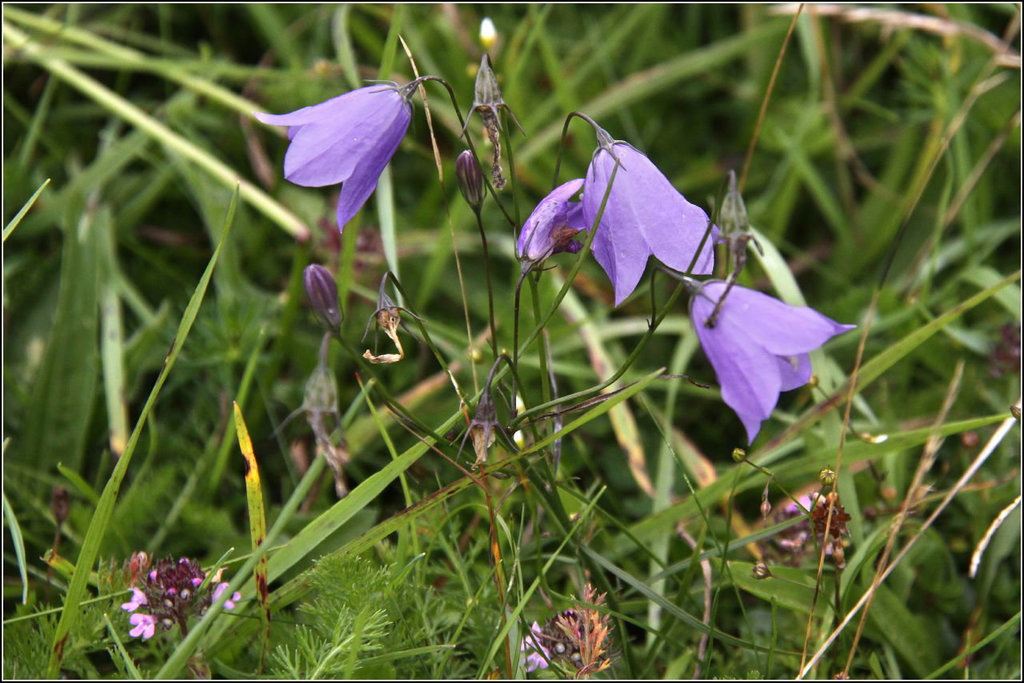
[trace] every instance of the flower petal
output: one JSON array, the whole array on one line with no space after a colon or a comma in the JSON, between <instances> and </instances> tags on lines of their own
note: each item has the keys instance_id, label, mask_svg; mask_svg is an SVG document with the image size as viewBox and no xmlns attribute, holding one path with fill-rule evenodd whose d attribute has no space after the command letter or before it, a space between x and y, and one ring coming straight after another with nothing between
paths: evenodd
<instances>
[{"instance_id":1,"label":"flower petal","mask_svg":"<svg viewBox=\"0 0 1024 683\"><path fill-rule=\"evenodd\" d=\"M524 223L517 243L517 254L519 258L531 261L539 261L548 256L554 249L552 242L552 232L559 228L570 227L577 230L582 229L581 210L579 203L570 203L569 198L578 192L583 186L583 179L579 178L569 181L557 187L541 200Z\"/></svg>"},{"instance_id":2,"label":"flower petal","mask_svg":"<svg viewBox=\"0 0 1024 683\"><path fill-rule=\"evenodd\" d=\"M794 356L776 356L779 364L782 391L789 391L804 386L810 379L812 372L809 354L799 354Z\"/></svg>"},{"instance_id":3,"label":"flower petal","mask_svg":"<svg viewBox=\"0 0 1024 683\"><path fill-rule=\"evenodd\" d=\"M753 342L749 335L739 334L723 324L720 316L718 325L710 329L703 323L713 312L716 299L697 294L691 300L691 315L700 343L713 367L719 382L723 401L734 410L744 425L748 436L748 443L752 442L759 431L761 422L769 417L777 402L782 383L778 358Z\"/></svg>"},{"instance_id":4,"label":"flower petal","mask_svg":"<svg viewBox=\"0 0 1024 683\"><path fill-rule=\"evenodd\" d=\"M132 597L130 601L121 604L121 609L131 612L137 609L142 605L146 605L148 601L146 596L142 591L135 587L132 587Z\"/></svg>"},{"instance_id":5,"label":"flower petal","mask_svg":"<svg viewBox=\"0 0 1024 683\"><path fill-rule=\"evenodd\" d=\"M391 88L382 90L371 87L353 91L336 99L341 99L349 95L360 94L344 106L325 110L330 116L299 126L294 134L285 156L284 171L285 178L298 185L316 187L344 182L366 159L379 153L384 140L389 140L393 131L400 130L399 140L405 133L412 117L409 108L398 92Z\"/></svg>"},{"instance_id":6,"label":"flower petal","mask_svg":"<svg viewBox=\"0 0 1024 683\"><path fill-rule=\"evenodd\" d=\"M719 324L737 323L761 346L775 355L789 356L807 353L822 346L828 339L857 327L838 323L808 307L795 307L762 293L735 285L730 292L719 317ZM716 302L725 286L724 282L709 282L704 285L703 292Z\"/></svg>"},{"instance_id":7,"label":"flower petal","mask_svg":"<svg viewBox=\"0 0 1024 683\"><path fill-rule=\"evenodd\" d=\"M587 186L583 198L584 221L591 225L596 217L615 166L614 152L620 163L594 243L594 255L614 283L616 305L622 302L636 287L645 270L648 258L652 254L674 269L684 271L688 268L708 226L708 218L703 210L686 200L647 157L626 143L615 142L611 152L602 148L596 152L587 173ZM717 231L713 231L711 238L706 241L692 273L705 274L712 271L714 263L713 244Z\"/></svg>"},{"instance_id":8,"label":"flower petal","mask_svg":"<svg viewBox=\"0 0 1024 683\"><path fill-rule=\"evenodd\" d=\"M370 146L371 153L366 154L355 167L351 175L343 182L337 209L337 220L339 231L343 230L345 224L359 211L376 188L380 176L397 149L407 130L411 117L411 113L405 105L396 119L396 124L382 131L380 136Z\"/></svg>"},{"instance_id":9,"label":"flower petal","mask_svg":"<svg viewBox=\"0 0 1024 683\"><path fill-rule=\"evenodd\" d=\"M130 616L129 623L135 627L128 632L133 637L137 637L142 636L144 640L151 638L155 633L156 622L152 615L137 613Z\"/></svg>"}]
</instances>

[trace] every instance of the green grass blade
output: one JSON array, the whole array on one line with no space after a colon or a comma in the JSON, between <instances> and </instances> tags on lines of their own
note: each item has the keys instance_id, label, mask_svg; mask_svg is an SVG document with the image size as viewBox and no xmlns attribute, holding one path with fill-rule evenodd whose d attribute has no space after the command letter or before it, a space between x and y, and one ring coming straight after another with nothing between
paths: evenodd
<instances>
[{"instance_id":1,"label":"green grass blade","mask_svg":"<svg viewBox=\"0 0 1024 683\"><path fill-rule=\"evenodd\" d=\"M248 511L250 536L253 553L258 553L266 540L266 523L263 496L259 468L245 421L238 403L234 401L233 408L237 438L245 463L245 483ZM269 605L269 583L267 577L267 560L264 552L254 568L254 581L257 588L257 598L260 605L264 631L264 637L262 641L259 670L262 671L269 642L271 621Z\"/></svg>"},{"instance_id":2,"label":"green grass blade","mask_svg":"<svg viewBox=\"0 0 1024 683\"><path fill-rule=\"evenodd\" d=\"M100 265L98 261L99 234L109 226L110 211L92 206L85 209L76 226L65 227L58 299L55 320L43 359L33 378L23 435L12 456L22 462L30 460L44 470L60 459L79 471L92 409L96 384L95 365L98 354L98 297Z\"/></svg>"},{"instance_id":3,"label":"green grass blade","mask_svg":"<svg viewBox=\"0 0 1024 683\"><path fill-rule=\"evenodd\" d=\"M51 181L48 177L26 202L10 222L5 227L3 231L3 242L6 242L8 238L34 204L43 191Z\"/></svg>"},{"instance_id":4,"label":"green grass blade","mask_svg":"<svg viewBox=\"0 0 1024 683\"><path fill-rule=\"evenodd\" d=\"M124 668L128 673L130 678L134 680L141 680L142 676L123 644L120 637L110 619L108 615L104 613L103 617L107 630L115 645L115 650Z\"/></svg>"},{"instance_id":5,"label":"green grass blade","mask_svg":"<svg viewBox=\"0 0 1024 683\"><path fill-rule=\"evenodd\" d=\"M160 392L184 345L204 299L209 283L232 225L239 195L237 187L226 217L221 240L214 252L186 308L176 334L174 342L166 357L163 367L134 427L126 448L109 478L88 527L65 599L64 604L54 637L46 674L52 678L57 677L69 635L80 615L80 607L85 594L87 582L108 526L121 485L146 422Z\"/></svg>"},{"instance_id":6,"label":"green grass blade","mask_svg":"<svg viewBox=\"0 0 1024 683\"><path fill-rule=\"evenodd\" d=\"M54 75L62 79L94 100L103 107L138 127L170 150L181 155L201 168L227 187L238 187L242 198L288 233L299 239L306 239L310 234L310 228L289 210L250 182L240 178L237 172L205 150L199 147L94 79L65 62L49 55L43 46L29 39L27 35L5 22L3 26L5 44L22 51L34 61Z\"/></svg>"},{"instance_id":7,"label":"green grass blade","mask_svg":"<svg viewBox=\"0 0 1024 683\"><path fill-rule=\"evenodd\" d=\"M27 563L26 565L25 554L24 540L15 514L6 496L6 492L3 492L2 505L3 503L3 518L10 530L19 572L22 583L22 604L27 604L28 590Z\"/></svg>"}]
</instances>

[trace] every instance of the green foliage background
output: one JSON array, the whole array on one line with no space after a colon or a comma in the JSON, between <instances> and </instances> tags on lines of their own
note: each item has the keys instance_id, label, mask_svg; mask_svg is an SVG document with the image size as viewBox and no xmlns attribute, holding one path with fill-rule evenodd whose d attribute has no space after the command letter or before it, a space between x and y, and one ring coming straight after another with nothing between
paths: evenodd
<instances>
[{"instance_id":1,"label":"green foliage background","mask_svg":"<svg viewBox=\"0 0 1024 683\"><path fill-rule=\"evenodd\" d=\"M410 677L525 675L517 654L523 629L577 603L587 582L608 595L614 664L600 676L659 678L690 676L753 677L791 676L832 630L835 599L844 615L869 586L889 525L908 493L916 503L895 544L904 547L948 492L953 499L879 591L856 649L848 628L814 670L821 677L843 670L860 677L1020 677L1020 510L1008 515L970 579L969 560L991 523L1020 494L1020 435L1015 423L967 486L955 485L1020 396L1020 50L1018 5L908 6L868 11L804 7L787 44L794 8L764 6L574 5L33 5L4 5L4 275L4 673L12 678L54 674L53 643L71 629L60 667L81 676L184 676L190 655L223 676L291 676ZM487 328L487 297L476 221L454 185L459 123L442 89L428 84L429 105L445 178L439 183L422 102L382 186L340 238L334 223L336 188L300 188L281 179L285 137L253 120L251 111L289 112L383 76L404 83L414 76L397 38L405 40L421 73L448 79L465 114L472 101L480 21L487 12L500 32L491 54L506 100L527 132L511 136L510 186L501 196L521 222L551 187L564 117L577 109L645 153L691 201L709 208L729 169L740 171L756 135L743 197L769 255L748 265L739 282L860 327L813 355L819 385L787 393L747 454L760 470L730 457L744 442L740 421L723 403L680 300L624 376L634 389L565 416L557 479L551 466L551 419L524 431L528 448L517 456L498 446L489 453L488 493L389 415L383 396L393 396L442 439L436 447L468 468L469 448L457 457L464 423L456 394L416 329L403 336L409 356L394 366L367 366L359 339L389 263L467 396L476 396L491 361L487 343L467 341L465 309L475 338ZM232 614L210 613L183 644L175 630L144 643L128 638L123 563L133 551L198 558L208 567L229 551L226 580L253 597L243 473L230 402L241 405L259 459L269 526L272 629L264 643L254 601ZM672 285L661 275L613 310L610 282L589 256L547 329L560 395L594 387L632 352ZM338 503L303 416L274 432L302 402L321 334L302 294L301 269L316 261L337 274L346 320L331 357L351 460L345 471L352 493ZM839 494L853 520L838 599L828 564L807 634L817 564L810 556L794 569L771 564L773 528L759 516L763 490L778 508L793 494L819 489L818 471L840 467ZM483 217L490 241L500 347L512 349L512 295L520 271L509 226L489 199ZM557 183L583 175L595 145L590 129L575 121L569 129ZM854 370L861 332L869 321L858 390L844 442L841 386ZM544 375L534 347L520 364L526 407L541 404ZM55 545L51 490L65 486L72 500L52 569L41 559ZM548 311L573 261L561 255L539 281L539 310ZM693 537L712 568L711 628L704 626L704 575L677 523ZM921 490L909 491L927 439L945 436ZM82 556L93 572L77 591L67 575ZM775 579L750 579L757 552L767 555ZM505 585L498 595L490 546L498 538ZM534 330L533 297L523 292L522 332ZM639 452L652 497L626 456ZM490 153L475 122L469 130L483 159ZM49 183L21 219L15 217L46 179ZM200 286L219 244L209 287ZM87 533L109 505L109 523ZM962 650L981 642L964 669ZM713 633L702 659L698 641Z\"/></svg>"}]
</instances>

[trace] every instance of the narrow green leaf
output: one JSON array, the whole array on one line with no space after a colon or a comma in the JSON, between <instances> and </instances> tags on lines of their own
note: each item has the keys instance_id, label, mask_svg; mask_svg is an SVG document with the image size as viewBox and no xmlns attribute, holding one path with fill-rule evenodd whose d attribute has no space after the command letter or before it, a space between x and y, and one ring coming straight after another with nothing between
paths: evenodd
<instances>
[{"instance_id":1,"label":"narrow green leaf","mask_svg":"<svg viewBox=\"0 0 1024 683\"><path fill-rule=\"evenodd\" d=\"M938 651L933 644L940 641L940 634L935 630L936 622L922 615L914 615L908 609L904 601L900 598L886 585L881 585L877 588L868 619L869 624L879 631L885 642L892 646L909 665L916 677L922 677L939 666Z\"/></svg>"},{"instance_id":2,"label":"narrow green leaf","mask_svg":"<svg viewBox=\"0 0 1024 683\"><path fill-rule=\"evenodd\" d=\"M69 634L80 616L80 607L85 594L87 582L108 526L121 485L148 417L192 327L204 298L223 246L230 232L240 192L236 188L226 217L221 239L196 287L182 318L173 344L165 359L164 365L135 425L125 450L115 467L108 480L89 524L66 596L54 637L46 674L53 679L58 676Z\"/></svg>"},{"instance_id":3,"label":"narrow green leaf","mask_svg":"<svg viewBox=\"0 0 1024 683\"><path fill-rule=\"evenodd\" d=\"M774 602L781 607L807 615L810 610L816 583L814 574L804 569L780 566L771 566L772 576L764 579L755 578L753 571L754 563L739 561L729 561L730 574L735 585L741 589L769 603ZM818 599L816 610L816 619L824 619L831 611L830 601Z\"/></svg>"},{"instance_id":4,"label":"narrow green leaf","mask_svg":"<svg viewBox=\"0 0 1024 683\"><path fill-rule=\"evenodd\" d=\"M238 441L245 463L245 482L252 552L258 554L266 539L266 523L262 490L259 469L248 430L238 403L233 402L234 419ZM266 554L262 554L254 569L254 579L257 590L257 596L261 609L261 616L263 623L263 638L261 644L259 669L262 671L269 642L271 621L269 605L269 582L267 578L267 563Z\"/></svg>"},{"instance_id":5,"label":"narrow green leaf","mask_svg":"<svg viewBox=\"0 0 1024 683\"><path fill-rule=\"evenodd\" d=\"M109 441L111 451L115 458L119 457L126 445L129 431L124 378L124 337L121 304L118 294L118 272L116 254L116 237L113 220L111 220L102 222L98 227L102 229L102 234L98 236L100 268L99 300L100 334L100 354L104 393L106 401Z\"/></svg>"},{"instance_id":6,"label":"narrow green leaf","mask_svg":"<svg viewBox=\"0 0 1024 683\"><path fill-rule=\"evenodd\" d=\"M108 208L88 207L78 220L77 226L65 226L58 300L53 328L42 361L33 378L24 432L20 441L16 440L13 457L23 462L31 461L44 471L60 458L78 471L93 406L98 350L98 283L99 279L98 246L99 236L112 219Z\"/></svg>"},{"instance_id":7,"label":"narrow green leaf","mask_svg":"<svg viewBox=\"0 0 1024 683\"><path fill-rule=\"evenodd\" d=\"M86 498L94 505L98 505L100 498L99 493L83 478L74 470L68 467L62 463L58 462L56 466L59 472L74 486L76 490Z\"/></svg>"},{"instance_id":8,"label":"narrow green leaf","mask_svg":"<svg viewBox=\"0 0 1024 683\"><path fill-rule=\"evenodd\" d=\"M27 566L25 558L24 540L15 514L6 496L6 492L3 492L2 504L3 506L3 518L10 530L11 535L19 571L22 583L22 604L27 604L28 585L27 570Z\"/></svg>"},{"instance_id":9,"label":"narrow green leaf","mask_svg":"<svg viewBox=\"0 0 1024 683\"><path fill-rule=\"evenodd\" d=\"M113 640L115 645L115 650L130 678L134 680L141 680L142 676L125 648L117 631L111 622L108 615L104 612L103 616L108 632Z\"/></svg>"},{"instance_id":10,"label":"narrow green leaf","mask_svg":"<svg viewBox=\"0 0 1024 683\"><path fill-rule=\"evenodd\" d=\"M297 216L250 182L239 178L236 172L211 154L188 140L99 82L65 62L48 54L45 47L33 41L24 33L5 22L3 26L5 43L15 47L41 66L82 92L112 113L123 118L145 132L170 150L176 152L201 168L226 187L237 186L242 198L290 234L299 239L307 238L311 231Z\"/></svg>"},{"instance_id":11,"label":"narrow green leaf","mask_svg":"<svg viewBox=\"0 0 1024 683\"><path fill-rule=\"evenodd\" d=\"M5 243L9 236L18 225L50 182L48 177L26 202L14 217L4 228L2 239Z\"/></svg>"}]
</instances>

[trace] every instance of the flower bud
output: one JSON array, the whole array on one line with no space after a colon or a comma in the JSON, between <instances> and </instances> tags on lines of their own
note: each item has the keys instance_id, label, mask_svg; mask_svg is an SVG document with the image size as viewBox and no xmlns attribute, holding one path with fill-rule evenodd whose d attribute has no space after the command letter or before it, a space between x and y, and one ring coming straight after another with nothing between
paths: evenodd
<instances>
[{"instance_id":1,"label":"flower bud","mask_svg":"<svg viewBox=\"0 0 1024 683\"><path fill-rule=\"evenodd\" d=\"M493 22L489 17L485 17L481 22L479 33L480 44L488 51L494 44L496 40L497 34L496 28Z\"/></svg>"},{"instance_id":2,"label":"flower bud","mask_svg":"<svg viewBox=\"0 0 1024 683\"><path fill-rule=\"evenodd\" d=\"M333 277L327 268L318 264L311 264L305 268L303 275L304 288L317 318L326 329L335 335L339 334L341 314L338 302L338 293L336 284Z\"/></svg>"},{"instance_id":3,"label":"flower bud","mask_svg":"<svg viewBox=\"0 0 1024 683\"><path fill-rule=\"evenodd\" d=\"M828 467L820 469L818 477L821 483L826 486L830 486L834 484L836 476L834 470Z\"/></svg>"},{"instance_id":4,"label":"flower bud","mask_svg":"<svg viewBox=\"0 0 1024 683\"><path fill-rule=\"evenodd\" d=\"M58 526L62 524L68 517L70 506L70 498L67 489L62 486L56 486L52 489L51 496L51 511Z\"/></svg>"},{"instance_id":5,"label":"flower bud","mask_svg":"<svg viewBox=\"0 0 1024 683\"><path fill-rule=\"evenodd\" d=\"M458 186L465 200L475 211L479 210L484 198L483 176L480 168L471 150L464 150L457 158L455 166Z\"/></svg>"},{"instance_id":6,"label":"flower bud","mask_svg":"<svg viewBox=\"0 0 1024 683\"><path fill-rule=\"evenodd\" d=\"M745 205L737 186L735 172L729 171L729 188L723 200L719 216L719 226L724 237L729 237L748 232L750 226Z\"/></svg>"},{"instance_id":7,"label":"flower bud","mask_svg":"<svg viewBox=\"0 0 1024 683\"><path fill-rule=\"evenodd\" d=\"M773 576L770 570L765 562L761 561L755 563L752 569L753 574L755 579L761 580L769 578Z\"/></svg>"}]
</instances>

